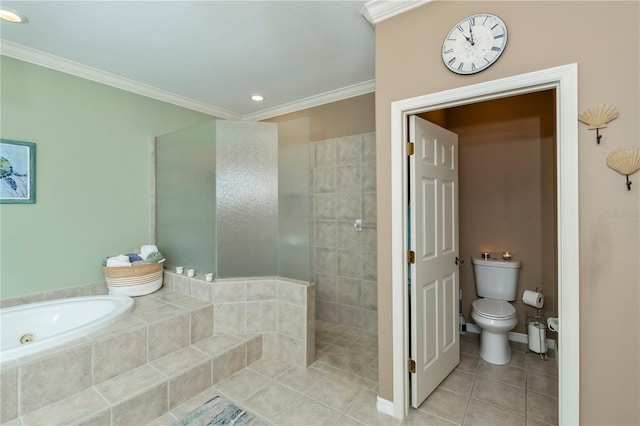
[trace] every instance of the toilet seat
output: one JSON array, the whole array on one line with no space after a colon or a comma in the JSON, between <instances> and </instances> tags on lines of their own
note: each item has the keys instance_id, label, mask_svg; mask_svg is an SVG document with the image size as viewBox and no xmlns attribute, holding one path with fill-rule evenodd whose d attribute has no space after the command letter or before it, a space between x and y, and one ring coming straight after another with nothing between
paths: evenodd
<instances>
[{"instance_id":1,"label":"toilet seat","mask_svg":"<svg viewBox=\"0 0 640 426\"><path fill-rule=\"evenodd\" d=\"M479 315L491 319L504 320L514 318L516 315L515 307L506 301L485 298L476 300L472 304L472 309Z\"/></svg>"}]
</instances>

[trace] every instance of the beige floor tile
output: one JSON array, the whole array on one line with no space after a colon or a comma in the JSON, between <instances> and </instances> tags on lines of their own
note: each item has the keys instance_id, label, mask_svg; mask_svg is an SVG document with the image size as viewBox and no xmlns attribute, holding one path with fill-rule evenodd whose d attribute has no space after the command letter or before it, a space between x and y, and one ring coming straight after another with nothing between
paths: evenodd
<instances>
[{"instance_id":1,"label":"beige floor tile","mask_svg":"<svg viewBox=\"0 0 640 426\"><path fill-rule=\"evenodd\" d=\"M377 380L373 381L347 372L328 365L322 365L320 369L321 371L331 377L337 378L348 381L359 386L368 390L372 390L377 384Z\"/></svg>"},{"instance_id":2,"label":"beige floor tile","mask_svg":"<svg viewBox=\"0 0 640 426\"><path fill-rule=\"evenodd\" d=\"M169 412L176 418L179 419L185 417L189 413L213 398L220 395L220 392L216 388L212 387L200 393L184 403L173 409Z\"/></svg>"},{"instance_id":3,"label":"beige floor tile","mask_svg":"<svg viewBox=\"0 0 640 426\"><path fill-rule=\"evenodd\" d=\"M352 418L345 415L344 415L338 419L336 423L336 425L343 426L363 426L364 424ZM13 426L11 425L5 425L8 426Z\"/></svg>"},{"instance_id":4,"label":"beige floor tile","mask_svg":"<svg viewBox=\"0 0 640 426\"><path fill-rule=\"evenodd\" d=\"M478 376L487 378L521 388L525 388L526 384L526 371L523 369L506 365L496 365L485 362L487 361L482 361L479 368Z\"/></svg>"},{"instance_id":5,"label":"beige floor tile","mask_svg":"<svg viewBox=\"0 0 640 426\"><path fill-rule=\"evenodd\" d=\"M350 350L344 347L339 346L332 344L330 344L320 351L318 351L328 355L343 356L343 357L348 356L351 354Z\"/></svg>"},{"instance_id":6,"label":"beige floor tile","mask_svg":"<svg viewBox=\"0 0 640 426\"><path fill-rule=\"evenodd\" d=\"M520 342L510 341L509 344L513 353L516 352L520 353L524 353L528 351L528 344L524 342Z\"/></svg>"},{"instance_id":7,"label":"beige floor tile","mask_svg":"<svg viewBox=\"0 0 640 426\"><path fill-rule=\"evenodd\" d=\"M472 394L472 398L524 416L526 413L526 390L482 377L477 377Z\"/></svg>"},{"instance_id":8,"label":"beige floor tile","mask_svg":"<svg viewBox=\"0 0 640 426\"><path fill-rule=\"evenodd\" d=\"M546 360L540 359L539 355L532 353L528 353L526 356L526 368L528 372L532 372L540 374L553 376L557 376L557 367L556 360L552 358Z\"/></svg>"},{"instance_id":9,"label":"beige floor tile","mask_svg":"<svg viewBox=\"0 0 640 426\"><path fill-rule=\"evenodd\" d=\"M162 383L137 394L112 407L112 411L111 426L128 426L136 424L144 424L152 421L161 416L168 411L168 386L166 382Z\"/></svg>"},{"instance_id":10,"label":"beige floor tile","mask_svg":"<svg viewBox=\"0 0 640 426\"><path fill-rule=\"evenodd\" d=\"M476 400L471 400L468 407L467 414L464 420L464 425L479 425L502 426L512 426L525 425L525 417L516 414Z\"/></svg>"},{"instance_id":11,"label":"beige floor tile","mask_svg":"<svg viewBox=\"0 0 640 426\"><path fill-rule=\"evenodd\" d=\"M439 416L456 423L460 424L464 417L466 408L469 401L469 396L464 395L449 391L445 389L437 388L419 407L420 410Z\"/></svg>"},{"instance_id":12,"label":"beige floor tile","mask_svg":"<svg viewBox=\"0 0 640 426\"><path fill-rule=\"evenodd\" d=\"M288 370L277 378L276 381L284 385L302 393L306 393L315 386L323 379L328 376L317 369L311 368L305 368L294 366Z\"/></svg>"},{"instance_id":13,"label":"beige floor tile","mask_svg":"<svg viewBox=\"0 0 640 426\"><path fill-rule=\"evenodd\" d=\"M529 392L527 395L527 417L536 420L552 425L558 425L558 399L544 396Z\"/></svg>"},{"instance_id":14,"label":"beige floor tile","mask_svg":"<svg viewBox=\"0 0 640 426\"><path fill-rule=\"evenodd\" d=\"M176 418L169 413L164 414L164 415L157 418L153 421L147 424L146 426L172 426L176 420Z\"/></svg>"},{"instance_id":15,"label":"beige floor tile","mask_svg":"<svg viewBox=\"0 0 640 426\"><path fill-rule=\"evenodd\" d=\"M280 375L287 370L293 365L287 362L274 358L262 358L249 366L249 368L261 374L273 379Z\"/></svg>"},{"instance_id":16,"label":"beige floor tile","mask_svg":"<svg viewBox=\"0 0 640 426\"><path fill-rule=\"evenodd\" d=\"M378 344L378 341L377 336L370 336L362 335L356 339L356 343L369 347L377 348Z\"/></svg>"},{"instance_id":17,"label":"beige floor tile","mask_svg":"<svg viewBox=\"0 0 640 426\"><path fill-rule=\"evenodd\" d=\"M244 368L230 377L217 384L216 388L225 395L233 400L241 402L247 399L272 382L269 378L250 369Z\"/></svg>"},{"instance_id":18,"label":"beige floor tile","mask_svg":"<svg viewBox=\"0 0 640 426\"><path fill-rule=\"evenodd\" d=\"M99 412L108 411L109 407L102 397L94 389L87 389L82 391L41 409L30 413L20 419L23 421L16 424L29 425L64 424L69 424L82 421L94 416Z\"/></svg>"},{"instance_id":19,"label":"beige floor tile","mask_svg":"<svg viewBox=\"0 0 640 426\"><path fill-rule=\"evenodd\" d=\"M526 366L526 355L524 352L520 352L512 351L511 356L511 360L508 365L513 367L522 368L524 369Z\"/></svg>"},{"instance_id":20,"label":"beige floor tile","mask_svg":"<svg viewBox=\"0 0 640 426\"><path fill-rule=\"evenodd\" d=\"M328 406L344 414L354 401L356 397L363 389L352 382L336 377L327 377L319 382L314 388L307 392L307 396Z\"/></svg>"},{"instance_id":21,"label":"beige floor tile","mask_svg":"<svg viewBox=\"0 0 640 426\"><path fill-rule=\"evenodd\" d=\"M461 394L470 395L473 387L476 376L474 374L468 373L462 370L454 369L449 375L438 387L441 388L453 391Z\"/></svg>"},{"instance_id":22,"label":"beige floor tile","mask_svg":"<svg viewBox=\"0 0 640 426\"><path fill-rule=\"evenodd\" d=\"M526 419L526 422L527 426L552 426L548 424L531 418L530 417Z\"/></svg>"},{"instance_id":23,"label":"beige floor tile","mask_svg":"<svg viewBox=\"0 0 640 426\"><path fill-rule=\"evenodd\" d=\"M426 412L411 408L409 411L408 416L400 422L400 426L452 426L456 424L438 416Z\"/></svg>"},{"instance_id":24,"label":"beige floor tile","mask_svg":"<svg viewBox=\"0 0 640 426\"><path fill-rule=\"evenodd\" d=\"M189 347L183 349L169 354L150 363L150 365L168 377L170 377L179 372L185 369L192 367L196 364L208 360L208 357L201 352Z\"/></svg>"},{"instance_id":25,"label":"beige floor tile","mask_svg":"<svg viewBox=\"0 0 640 426\"><path fill-rule=\"evenodd\" d=\"M96 386L95 388L110 404L114 405L119 403L133 395L141 391L158 385L166 380L164 376L150 367L145 365L120 376L111 379Z\"/></svg>"},{"instance_id":26,"label":"beige floor tile","mask_svg":"<svg viewBox=\"0 0 640 426\"><path fill-rule=\"evenodd\" d=\"M213 336L200 341L193 345L193 346L207 354L213 357L219 356L219 355L228 351L229 349L242 343L241 339L237 337L229 335L222 335L220 336Z\"/></svg>"},{"instance_id":27,"label":"beige floor tile","mask_svg":"<svg viewBox=\"0 0 640 426\"><path fill-rule=\"evenodd\" d=\"M465 338L460 339L460 349L461 353L464 353L469 354L474 356L478 356L479 352L479 343L477 340L473 340Z\"/></svg>"},{"instance_id":28,"label":"beige floor tile","mask_svg":"<svg viewBox=\"0 0 640 426\"><path fill-rule=\"evenodd\" d=\"M167 302L175 302L179 300L184 299L189 297L187 295L169 290L164 291L163 292L161 288L161 291L153 293L153 297L155 297L159 299L161 299Z\"/></svg>"},{"instance_id":29,"label":"beige floor tile","mask_svg":"<svg viewBox=\"0 0 640 426\"><path fill-rule=\"evenodd\" d=\"M362 390L346 413L347 416L356 420L366 425L381 425L386 426L395 425L399 424L399 420L379 412L376 407L377 395L371 391L363 391Z\"/></svg>"},{"instance_id":30,"label":"beige floor tile","mask_svg":"<svg viewBox=\"0 0 640 426\"><path fill-rule=\"evenodd\" d=\"M455 368L474 374L478 373L478 369L480 362L479 356L472 355L465 353L460 353L460 364Z\"/></svg>"},{"instance_id":31,"label":"beige floor tile","mask_svg":"<svg viewBox=\"0 0 640 426\"><path fill-rule=\"evenodd\" d=\"M378 377L377 369L370 368L351 359L352 358L330 355L329 356L321 358L321 362L323 362L327 365L357 376L365 378L372 381L377 381Z\"/></svg>"},{"instance_id":32,"label":"beige floor tile","mask_svg":"<svg viewBox=\"0 0 640 426\"><path fill-rule=\"evenodd\" d=\"M212 386L212 365L210 359L185 370L181 373L173 377L169 381L169 405L170 409L176 407Z\"/></svg>"},{"instance_id":33,"label":"beige floor tile","mask_svg":"<svg viewBox=\"0 0 640 426\"><path fill-rule=\"evenodd\" d=\"M286 410L294 406L304 396L277 383L273 382L261 390L245 401L243 405L253 412L265 418L270 421L274 421Z\"/></svg>"},{"instance_id":34,"label":"beige floor tile","mask_svg":"<svg viewBox=\"0 0 640 426\"><path fill-rule=\"evenodd\" d=\"M343 415L307 397L303 397L293 406L286 410L276 419L276 424L286 426L324 426L335 425L338 420Z\"/></svg>"},{"instance_id":35,"label":"beige floor tile","mask_svg":"<svg viewBox=\"0 0 640 426\"><path fill-rule=\"evenodd\" d=\"M556 398L558 397L558 376L549 376L528 372L527 375L527 391L532 392L546 396Z\"/></svg>"}]
</instances>

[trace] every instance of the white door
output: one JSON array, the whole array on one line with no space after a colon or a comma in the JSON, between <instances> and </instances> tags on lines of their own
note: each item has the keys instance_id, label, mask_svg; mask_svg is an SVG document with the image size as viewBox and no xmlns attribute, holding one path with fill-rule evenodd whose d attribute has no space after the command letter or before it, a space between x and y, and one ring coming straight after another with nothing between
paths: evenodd
<instances>
[{"instance_id":1,"label":"white door","mask_svg":"<svg viewBox=\"0 0 640 426\"><path fill-rule=\"evenodd\" d=\"M458 250L458 135L415 116L410 116L410 137L414 144L415 154L409 157L410 217L410 248L415 254L415 264L410 266L410 296L411 358L415 363L415 373L411 373L412 406L417 408L459 363L458 298L459 281Z\"/></svg>"}]
</instances>

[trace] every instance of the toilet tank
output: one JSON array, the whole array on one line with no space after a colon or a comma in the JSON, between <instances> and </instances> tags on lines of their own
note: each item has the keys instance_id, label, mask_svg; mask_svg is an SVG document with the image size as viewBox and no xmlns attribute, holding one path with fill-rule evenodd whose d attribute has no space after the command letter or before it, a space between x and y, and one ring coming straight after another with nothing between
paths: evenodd
<instances>
[{"instance_id":1,"label":"toilet tank","mask_svg":"<svg viewBox=\"0 0 640 426\"><path fill-rule=\"evenodd\" d=\"M479 297L508 301L515 301L517 297L517 292L518 276L521 265L521 261L512 259L513 260L490 259L486 260L473 257L472 261L474 272L477 293Z\"/></svg>"}]
</instances>

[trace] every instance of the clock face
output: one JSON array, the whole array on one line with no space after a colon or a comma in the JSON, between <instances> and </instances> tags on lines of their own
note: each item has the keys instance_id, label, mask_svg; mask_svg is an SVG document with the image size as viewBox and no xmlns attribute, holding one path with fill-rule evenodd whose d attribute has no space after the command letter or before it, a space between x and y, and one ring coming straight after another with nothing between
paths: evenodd
<instances>
[{"instance_id":1,"label":"clock face","mask_svg":"<svg viewBox=\"0 0 640 426\"><path fill-rule=\"evenodd\" d=\"M462 20L449 32L444 41L442 49L442 58L445 65L452 71L459 74L472 74L482 71L494 63L503 52L507 42L507 29L505 23L495 15L484 13L470 16Z\"/></svg>"}]
</instances>

